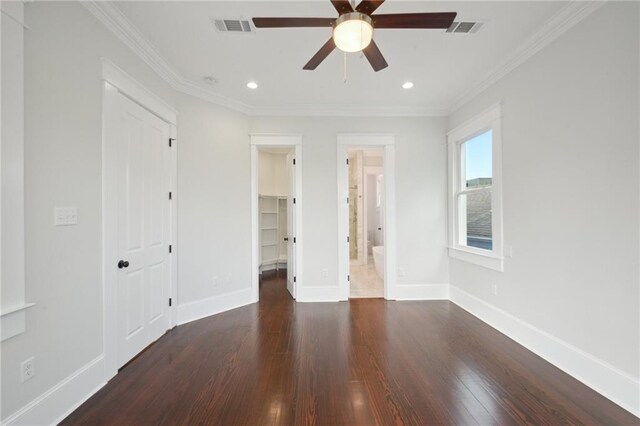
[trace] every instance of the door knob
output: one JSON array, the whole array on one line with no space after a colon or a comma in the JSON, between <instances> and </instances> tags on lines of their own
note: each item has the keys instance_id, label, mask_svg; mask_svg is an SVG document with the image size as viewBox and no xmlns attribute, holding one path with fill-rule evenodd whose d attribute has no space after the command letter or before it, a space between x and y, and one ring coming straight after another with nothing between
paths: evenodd
<instances>
[{"instance_id":1,"label":"door knob","mask_svg":"<svg viewBox=\"0 0 640 426\"><path fill-rule=\"evenodd\" d=\"M120 260L117 265L119 269L127 268L129 266L129 262L128 261Z\"/></svg>"},{"instance_id":2,"label":"door knob","mask_svg":"<svg viewBox=\"0 0 640 426\"><path fill-rule=\"evenodd\" d=\"M288 237L284 237L284 241L289 241L289 238Z\"/></svg>"}]
</instances>

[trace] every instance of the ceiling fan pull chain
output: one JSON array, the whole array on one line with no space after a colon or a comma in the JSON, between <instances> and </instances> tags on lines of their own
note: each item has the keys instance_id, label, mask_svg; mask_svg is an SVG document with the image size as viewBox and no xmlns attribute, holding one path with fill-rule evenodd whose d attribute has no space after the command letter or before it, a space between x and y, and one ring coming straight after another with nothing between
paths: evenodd
<instances>
[{"instance_id":1,"label":"ceiling fan pull chain","mask_svg":"<svg viewBox=\"0 0 640 426\"><path fill-rule=\"evenodd\" d=\"M343 52L343 83L345 83L346 84L348 79L347 70L347 53L345 52Z\"/></svg>"}]
</instances>

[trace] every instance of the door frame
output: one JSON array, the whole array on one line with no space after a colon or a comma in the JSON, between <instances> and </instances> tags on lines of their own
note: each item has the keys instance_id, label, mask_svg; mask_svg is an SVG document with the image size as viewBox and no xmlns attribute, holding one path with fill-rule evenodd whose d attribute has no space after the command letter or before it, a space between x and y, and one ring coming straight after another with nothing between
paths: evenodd
<instances>
[{"instance_id":1,"label":"door frame","mask_svg":"<svg viewBox=\"0 0 640 426\"><path fill-rule=\"evenodd\" d=\"M348 148L383 148L384 200L384 207L385 211L383 229L385 248L384 298L388 300L394 300L396 284L396 231L395 208L395 135L389 134L342 133L337 135L337 203L338 225L338 274L339 296L340 300L349 300L349 249L346 237L349 236L348 213L348 175L345 160L348 155Z\"/></svg>"},{"instance_id":2,"label":"door frame","mask_svg":"<svg viewBox=\"0 0 640 426\"><path fill-rule=\"evenodd\" d=\"M367 201L369 186L367 182L368 180L368 176L376 176L380 174L384 174L384 166L363 166L363 188L365 201L363 204L363 223L365 236L364 241L364 260L363 264L366 265L368 264L369 260L367 240L368 224L368 215L369 211Z\"/></svg>"},{"instance_id":3,"label":"door frame","mask_svg":"<svg viewBox=\"0 0 640 426\"><path fill-rule=\"evenodd\" d=\"M116 375L118 371L117 359L118 347L117 324L118 313L117 308L117 289L118 275L115 267L118 258L117 185L117 141L111 131L115 128L119 110L118 99L121 94L170 124L170 137L175 141L177 134L177 111L106 58L102 58L102 84L103 100L102 123L102 232L103 236L102 277L103 301L103 341L106 381ZM177 268L177 205L178 201L177 184L177 149L170 149L170 188L172 199L169 222L172 253L170 260L169 284L172 303L169 309L170 327L177 326L177 285L178 281Z\"/></svg>"},{"instance_id":4,"label":"door frame","mask_svg":"<svg viewBox=\"0 0 640 426\"><path fill-rule=\"evenodd\" d=\"M303 136L299 134L284 134L252 133L250 135L251 157L251 258L252 265L251 269L252 277L251 282L252 298L254 303L259 302L259 253L258 246L259 242L258 183L259 147L284 148L293 148L295 153L295 176L296 188L294 196L296 200L295 206L296 224L295 262L296 278L294 285L295 300L300 298L300 290L303 286L303 256L302 207L302 146Z\"/></svg>"}]
</instances>

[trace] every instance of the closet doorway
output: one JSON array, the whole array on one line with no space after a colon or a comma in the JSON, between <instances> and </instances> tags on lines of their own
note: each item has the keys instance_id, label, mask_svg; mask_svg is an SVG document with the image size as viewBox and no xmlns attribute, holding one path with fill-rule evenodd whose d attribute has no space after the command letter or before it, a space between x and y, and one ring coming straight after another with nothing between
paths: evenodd
<instances>
[{"instance_id":1,"label":"closet doorway","mask_svg":"<svg viewBox=\"0 0 640 426\"><path fill-rule=\"evenodd\" d=\"M252 223L253 267L252 288L254 292L255 301L259 300L259 290L263 277L286 279L286 287L292 298L296 299L301 278L300 258L301 248L300 232L301 226L301 193L300 184L301 172L300 137L283 135L252 135Z\"/></svg>"}]
</instances>

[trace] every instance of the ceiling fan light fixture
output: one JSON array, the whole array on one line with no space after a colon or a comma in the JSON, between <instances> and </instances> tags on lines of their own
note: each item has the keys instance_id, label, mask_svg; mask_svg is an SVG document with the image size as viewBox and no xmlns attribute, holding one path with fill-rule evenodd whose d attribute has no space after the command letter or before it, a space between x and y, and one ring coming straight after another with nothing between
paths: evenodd
<instances>
[{"instance_id":1,"label":"ceiling fan light fixture","mask_svg":"<svg viewBox=\"0 0 640 426\"><path fill-rule=\"evenodd\" d=\"M342 14L336 21L333 31L333 37L336 47L345 52L357 52L366 48L371 42L373 35L373 27L372 20L368 15L357 12Z\"/></svg>"}]
</instances>

